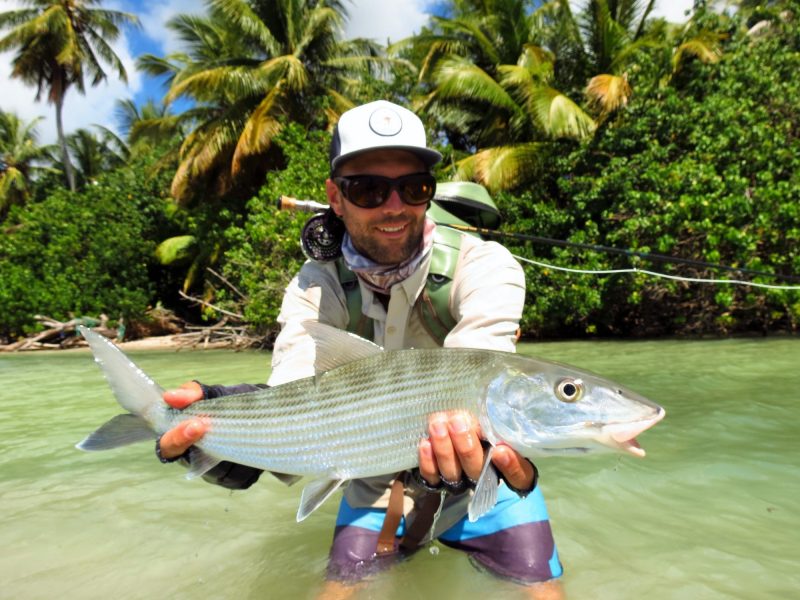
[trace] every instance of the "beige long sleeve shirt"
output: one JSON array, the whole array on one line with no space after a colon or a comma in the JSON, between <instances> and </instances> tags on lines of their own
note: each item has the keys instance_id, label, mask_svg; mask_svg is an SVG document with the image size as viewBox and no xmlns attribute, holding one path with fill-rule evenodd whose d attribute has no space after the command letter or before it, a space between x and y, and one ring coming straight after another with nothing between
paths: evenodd
<instances>
[{"instance_id":1,"label":"beige long sleeve shirt","mask_svg":"<svg viewBox=\"0 0 800 600\"><path fill-rule=\"evenodd\" d=\"M450 291L449 309L457 323L444 340L444 347L469 347L513 352L525 295L524 271L507 249L498 244L464 234ZM340 283L335 263L308 261L288 286L278 320L282 328L274 347L269 385L276 385L314 375L315 348L313 342L300 324L305 320L315 320L342 329L348 329L349 315L345 293ZM408 278L392 287L387 307L360 281L363 314L371 318L374 324L374 342L389 350L408 348L437 347L438 343L427 331L414 305L424 289L430 264L430 252L417 271ZM396 474L351 482L344 492L350 506L385 507L388 500L388 489ZM465 514L467 495L448 499L436 530L443 531ZM406 512L413 508L413 498L406 498Z\"/></svg>"}]
</instances>

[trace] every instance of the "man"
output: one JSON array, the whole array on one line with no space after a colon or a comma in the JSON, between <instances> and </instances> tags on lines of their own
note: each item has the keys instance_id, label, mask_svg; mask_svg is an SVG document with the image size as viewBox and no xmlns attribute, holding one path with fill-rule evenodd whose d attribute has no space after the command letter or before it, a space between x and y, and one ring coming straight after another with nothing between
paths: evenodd
<instances>
[{"instance_id":1,"label":"man","mask_svg":"<svg viewBox=\"0 0 800 600\"><path fill-rule=\"evenodd\" d=\"M344 595L376 566L386 563L381 557L410 552L432 537L470 554L472 558L495 573L526 585L533 598L556 598L562 595L557 579L562 573L533 464L505 445L497 448L491 458L502 479L496 507L472 524L465 515L471 488L480 475L485 453L476 419L464 414L432 414L428 438L420 442L418 471L352 481L345 490L338 516L329 566L326 593ZM436 189L431 169L442 157L427 146L423 124L412 112L383 100L354 108L341 116L331 144L331 175L325 184L332 217L345 225L341 248L345 267L357 275L363 318L371 321L374 342L388 349L438 346L416 307L425 290L436 236L435 225L424 216ZM525 293L523 270L503 246L466 235L459 240L456 268L450 287L449 309L456 322L443 341L445 346L513 351ZM279 318L282 329L275 343L270 386L313 375L314 346L300 323L312 319L343 329L352 328L347 296L336 261L308 261L287 288ZM156 449L164 462L181 456L205 431L202 420L186 422L163 435ZM165 401L178 409L204 397L237 391L191 384L165 393ZM217 484L246 488L259 476L228 462L223 472L214 474ZM438 517L433 520L444 488L448 492Z\"/></svg>"}]
</instances>

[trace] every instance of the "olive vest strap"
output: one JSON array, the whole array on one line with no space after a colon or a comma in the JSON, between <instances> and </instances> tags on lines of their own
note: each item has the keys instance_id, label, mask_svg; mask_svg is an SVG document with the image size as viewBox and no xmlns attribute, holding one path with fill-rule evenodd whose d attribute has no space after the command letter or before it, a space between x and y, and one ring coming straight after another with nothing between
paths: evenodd
<instances>
[{"instance_id":1,"label":"olive vest strap","mask_svg":"<svg viewBox=\"0 0 800 600\"><path fill-rule=\"evenodd\" d=\"M463 234L455 229L439 226L435 230L431 261L428 277L423 291L413 308L418 311L422 322L429 334L441 345L447 335L457 323L450 311L449 301L451 285L457 264ZM342 257L336 260L339 281L345 293L349 317L348 331L368 339L373 339L372 320L361 312L362 302L360 288L356 274L348 269Z\"/></svg>"},{"instance_id":2,"label":"olive vest strap","mask_svg":"<svg viewBox=\"0 0 800 600\"><path fill-rule=\"evenodd\" d=\"M414 305L428 333L442 345L446 336L455 326L456 320L452 315L449 304L451 285L456 269L463 234L454 229L438 226L435 232L431 263L426 283L422 293Z\"/></svg>"},{"instance_id":3,"label":"olive vest strap","mask_svg":"<svg viewBox=\"0 0 800 600\"><path fill-rule=\"evenodd\" d=\"M349 315L348 331L366 339L372 340L373 336L372 320L361 312L361 297L360 288L356 274L347 268L343 257L339 257L336 261L337 270L340 283L344 291Z\"/></svg>"}]
</instances>

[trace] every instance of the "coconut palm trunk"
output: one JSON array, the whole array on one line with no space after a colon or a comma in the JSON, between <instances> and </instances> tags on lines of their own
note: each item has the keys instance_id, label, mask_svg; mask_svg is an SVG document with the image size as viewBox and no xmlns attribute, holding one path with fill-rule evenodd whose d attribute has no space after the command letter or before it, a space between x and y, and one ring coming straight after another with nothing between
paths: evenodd
<instances>
[{"instance_id":1,"label":"coconut palm trunk","mask_svg":"<svg viewBox=\"0 0 800 600\"><path fill-rule=\"evenodd\" d=\"M76 191L76 185L75 176L68 149L66 137L64 132L62 115L63 109L64 97L64 93L57 93L54 100L56 116L56 122L58 142L60 147L65 174L69 188L72 192Z\"/></svg>"}]
</instances>

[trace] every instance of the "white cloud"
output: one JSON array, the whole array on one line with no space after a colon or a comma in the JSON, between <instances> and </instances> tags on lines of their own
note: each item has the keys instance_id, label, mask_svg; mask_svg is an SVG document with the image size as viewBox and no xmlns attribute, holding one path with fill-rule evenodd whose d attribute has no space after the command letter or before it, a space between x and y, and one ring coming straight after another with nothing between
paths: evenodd
<instances>
[{"instance_id":1,"label":"white cloud","mask_svg":"<svg viewBox=\"0 0 800 600\"><path fill-rule=\"evenodd\" d=\"M687 19L686 12L691 10L693 5L692 0L660 0L650 15L654 17L663 17L668 21L674 23L684 23Z\"/></svg>"},{"instance_id":2,"label":"white cloud","mask_svg":"<svg viewBox=\"0 0 800 600\"><path fill-rule=\"evenodd\" d=\"M675 23L682 23L686 21L685 12L692 9L693 4L693 0L659 0L651 13L651 17L664 17L667 21ZM577 12L587 4L586 0L570 0L570 5L573 11Z\"/></svg>"},{"instance_id":3,"label":"white cloud","mask_svg":"<svg viewBox=\"0 0 800 600\"><path fill-rule=\"evenodd\" d=\"M353 0L345 6L350 17L345 24L344 30L346 38L367 38L372 39L381 44L386 44L388 40L396 42L417 32L427 23L429 16L426 11L427 2L423 0Z\"/></svg>"}]
</instances>

